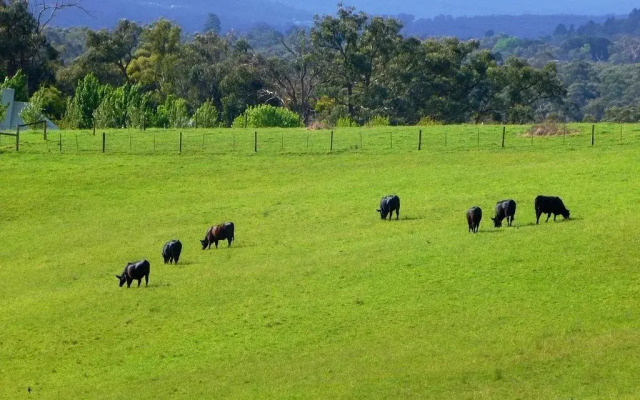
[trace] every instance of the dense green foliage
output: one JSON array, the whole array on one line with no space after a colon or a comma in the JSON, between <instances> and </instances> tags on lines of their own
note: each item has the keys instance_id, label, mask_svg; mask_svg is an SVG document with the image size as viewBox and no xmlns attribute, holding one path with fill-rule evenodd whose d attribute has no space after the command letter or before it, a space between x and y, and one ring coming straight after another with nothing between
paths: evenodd
<instances>
[{"instance_id":1,"label":"dense green foliage","mask_svg":"<svg viewBox=\"0 0 640 400\"><path fill-rule=\"evenodd\" d=\"M0 211L0 304L0 398L40 397L45 398L385 398L428 399L638 398L640 368L633 355L640 351L640 320L637 310L637 199L640 195L640 181L632 169L640 149L636 127L636 134L622 142L591 147L584 133L563 138L537 138L533 146L521 135L509 138L519 145L474 149L409 151L385 148L309 155L248 151L215 157L200 155L57 154L1 153L3 172L0 176ZM573 218L535 225L533 199L537 194L561 195ZM118 288L116 279L126 262L143 258L151 260L150 287ZM198 241L211 224L229 220L236 222L236 242L203 252ZM489 222L494 203L512 197L518 204L514 227L494 229ZM375 211L382 195L398 193L403 201L399 221L382 221ZM450 142L475 143L475 127L435 126L425 138L448 129ZM160 254L163 243L177 237L185 245L179 265L163 265ZM464 212L471 205L482 206L485 215L478 234L468 234ZM360 128L353 133L388 134L387 128Z\"/></svg>"},{"instance_id":2,"label":"dense green foliage","mask_svg":"<svg viewBox=\"0 0 640 400\"><path fill-rule=\"evenodd\" d=\"M299 116L295 113L287 109L274 107L270 105L260 105L247 108L242 115L238 116L234 122L232 127L239 128L243 127L250 128L276 127L289 128L300 126Z\"/></svg>"},{"instance_id":3,"label":"dense green foliage","mask_svg":"<svg viewBox=\"0 0 640 400\"><path fill-rule=\"evenodd\" d=\"M527 123L553 118L569 121L637 121L640 98L637 88L639 11L634 10L624 19L609 18L602 25L594 22L576 28L559 25L552 34L540 39L526 39L489 32L481 39L429 38L424 40L403 35L403 21L393 18L373 17L340 4L335 15L317 15L310 30L293 29L283 34L262 23L243 36L230 33L221 36L218 15L208 13L205 32L185 37L180 26L164 18L144 26L123 18L112 30L65 31L51 37L64 53L65 36L73 49L84 38L83 52L62 66L55 51L41 51L28 62L1 68L0 75L13 80L21 67L26 77L25 98L55 78L55 87L67 98L63 126L85 128L95 123L105 127L134 126L183 127L197 123L196 113L207 101L217 111L217 118L199 116L208 125L231 126L247 109L264 104L288 109L297 114L305 125L335 126L340 120L363 125L378 117L388 118L391 125L411 125L425 118L445 124L470 122ZM7 15L27 20L25 35L12 37L27 50L34 40L42 40L41 28L35 18L15 2L1 10ZM136 101L125 98L133 86ZM46 41L39 49L52 48ZM11 39L0 36L0 44Z\"/></svg>"}]
</instances>

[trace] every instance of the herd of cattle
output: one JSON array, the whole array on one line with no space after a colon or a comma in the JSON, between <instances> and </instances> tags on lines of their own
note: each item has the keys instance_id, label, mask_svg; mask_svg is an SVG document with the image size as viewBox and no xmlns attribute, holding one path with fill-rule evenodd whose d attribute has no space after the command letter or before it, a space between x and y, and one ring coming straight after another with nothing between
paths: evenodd
<instances>
[{"instance_id":1,"label":"herd of cattle","mask_svg":"<svg viewBox=\"0 0 640 400\"><path fill-rule=\"evenodd\" d=\"M539 224L539 219L542 214L547 214L547 222L553 213L555 222L557 215L562 215L565 219L569 218L570 213L559 197L538 195L534 202L536 214L536 224ZM513 199L498 201L495 207L495 217L492 218L495 227L502 227L502 222L506 217L508 226L511 226L515 217L516 203ZM468 226L468 231L474 233L478 232L479 227L482 217L482 211L480 207L475 206L468 209L466 215Z\"/></svg>"},{"instance_id":2,"label":"herd of cattle","mask_svg":"<svg viewBox=\"0 0 640 400\"><path fill-rule=\"evenodd\" d=\"M119 282L121 288L126 281L128 288L135 279L140 287L141 279L145 278L145 285L148 285L150 269L150 263L147 259L136 262L128 262L121 275L115 275ZM231 242L235 239L234 234L234 224L231 222L226 222L221 224L212 226L206 232L205 237L201 242L203 250L211 247L211 244L215 244L216 249L218 246L218 242L224 240L228 240L228 246L231 246ZM178 263L182 249L182 243L178 240L171 240L163 246L162 254L165 264L170 263Z\"/></svg>"},{"instance_id":3,"label":"herd of cattle","mask_svg":"<svg viewBox=\"0 0 640 400\"><path fill-rule=\"evenodd\" d=\"M547 223L552 213L555 221L557 215L561 215L566 219L570 217L570 212L559 197L538 195L535 200L536 221L538 225L541 214L547 214ZM139 287L144 277L146 286L148 284L150 269L150 263L147 259L139 261L127 263L121 275L116 275L121 288L126 283L129 288L133 280L137 280ZM217 249L219 241L227 240L229 248L234 240L234 225L231 221L212 226L206 231L205 238L200 241L203 250L210 249L212 243ZM511 199L498 201L495 207L495 215L492 219L495 227L502 227L502 221L506 218L508 227L513 224L516 210L516 202ZM389 195L382 198L378 211L382 219L392 219L393 211L399 220L400 200L397 195ZM173 240L166 243L163 247L162 253L165 263L178 263L182 248L180 240ZM469 232L477 233L482 219L482 211L480 207L475 206L468 209L466 215Z\"/></svg>"}]
</instances>

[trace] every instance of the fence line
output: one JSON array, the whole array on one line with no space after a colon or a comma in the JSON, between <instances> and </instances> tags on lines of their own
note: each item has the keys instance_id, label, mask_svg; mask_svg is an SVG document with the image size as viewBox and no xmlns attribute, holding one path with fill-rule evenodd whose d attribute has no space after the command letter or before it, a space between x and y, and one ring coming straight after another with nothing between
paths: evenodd
<instances>
[{"instance_id":1,"label":"fence line","mask_svg":"<svg viewBox=\"0 0 640 400\"><path fill-rule=\"evenodd\" d=\"M540 148L562 146L595 146L595 135L599 138L597 147L635 143L640 142L640 124L616 125L582 125L575 131L564 130L555 136L537 136L527 132L527 126L457 126L357 128L312 131L297 129L236 130L232 129L206 130L150 130L145 131L119 130L103 131L101 137L92 135L92 130L61 131L55 141L59 152L70 153L182 154L287 153L319 153L353 151L374 152L394 151L446 151L468 149L490 149L531 147ZM51 153L50 135L44 141L33 131L21 131L19 127L15 133L0 132L0 136L16 137L16 152ZM10 143L0 142L0 151L12 151ZM587 134L591 127L591 135Z\"/></svg>"}]
</instances>

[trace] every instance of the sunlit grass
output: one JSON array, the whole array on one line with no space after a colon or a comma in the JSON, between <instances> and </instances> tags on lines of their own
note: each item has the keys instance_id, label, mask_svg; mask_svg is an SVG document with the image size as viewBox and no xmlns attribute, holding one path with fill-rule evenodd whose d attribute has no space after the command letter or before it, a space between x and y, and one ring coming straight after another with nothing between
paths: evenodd
<instances>
[{"instance_id":1,"label":"sunlit grass","mask_svg":"<svg viewBox=\"0 0 640 400\"><path fill-rule=\"evenodd\" d=\"M132 132L132 152L128 151L128 131L108 132L118 146L101 155L101 138L86 152L53 148L57 133L50 132L47 155L34 132L18 154L2 138L0 189L0 399L32 395L44 398L421 398L638 398L640 368L633 355L640 353L638 214L640 183L637 167L640 145L630 124L620 140L619 126L597 125L596 147L590 145L590 126L580 125L581 133L564 138L527 138L522 127L507 127L509 145L501 149L502 127L490 127L477 148L477 126L425 128L422 152L415 149L418 127L334 130L334 155L327 148L330 132L311 132L323 145L306 152L306 130L266 131L273 139L252 152L253 131L237 131L235 152L197 151L194 138L178 157L176 148L146 149L149 132ZM561 195L573 218L535 225L533 201L537 194ZM116 277L127 262L143 258L151 260L150 287L119 288ZM234 221L237 240L230 246L202 252L198 242L212 223ZM494 229L489 218L496 200L513 198L518 203L514 227ZM396 192L402 200L401 221L381 221L376 211L381 196ZM176 237L184 246L178 267L162 264L161 245ZM465 210L474 204L484 208L479 234L467 233ZM206 140L234 134L233 130L188 133ZM447 131L447 144L435 142L440 132ZM63 132L64 139L73 142L74 132Z\"/></svg>"}]
</instances>

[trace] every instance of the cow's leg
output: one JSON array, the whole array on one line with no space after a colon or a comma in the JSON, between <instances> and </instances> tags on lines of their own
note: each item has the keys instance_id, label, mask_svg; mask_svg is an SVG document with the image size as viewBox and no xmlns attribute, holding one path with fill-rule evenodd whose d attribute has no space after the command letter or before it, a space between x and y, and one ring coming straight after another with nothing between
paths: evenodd
<instances>
[{"instance_id":1,"label":"cow's leg","mask_svg":"<svg viewBox=\"0 0 640 400\"><path fill-rule=\"evenodd\" d=\"M554 214L554 223L556 220L557 214Z\"/></svg>"},{"instance_id":2,"label":"cow's leg","mask_svg":"<svg viewBox=\"0 0 640 400\"><path fill-rule=\"evenodd\" d=\"M226 240L228 240L228 247L229 247L231 246L232 238L230 237Z\"/></svg>"},{"instance_id":3,"label":"cow's leg","mask_svg":"<svg viewBox=\"0 0 640 400\"><path fill-rule=\"evenodd\" d=\"M396 212L396 220L399 220L399 209L397 209Z\"/></svg>"},{"instance_id":4,"label":"cow's leg","mask_svg":"<svg viewBox=\"0 0 640 400\"><path fill-rule=\"evenodd\" d=\"M145 285L147 288L148 284L149 275L147 275L149 274L145 275Z\"/></svg>"},{"instance_id":5,"label":"cow's leg","mask_svg":"<svg viewBox=\"0 0 640 400\"><path fill-rule=\"evenodd\" d=\"M549 222L548 221L551 215L551 213L548 213L548 214L547 218L545 222Z\"/></svg>"},{"instance_id":6,"label":"cow's leg","mask_svg":"<svg viewBox=\"0 0 640 400\"><path fill-rule=\"evenodd\" d=\"M127 278L127 287L129 288L133 280L134 279Z\"/></svg>"}]
</instances>

